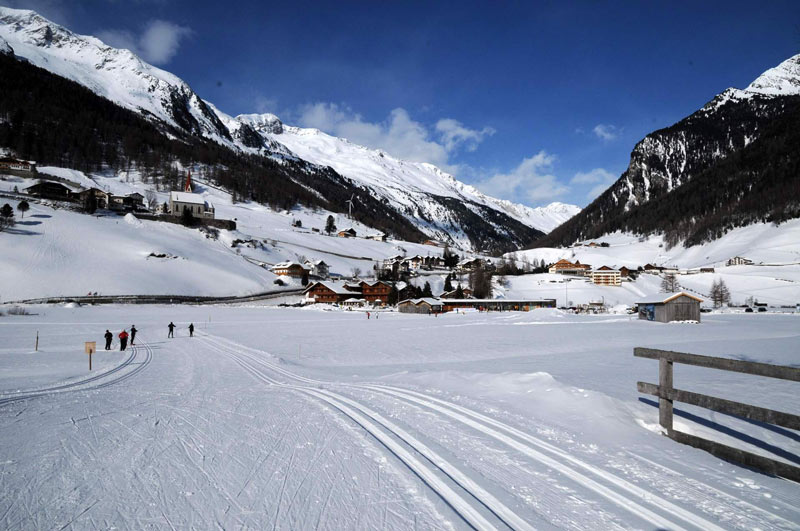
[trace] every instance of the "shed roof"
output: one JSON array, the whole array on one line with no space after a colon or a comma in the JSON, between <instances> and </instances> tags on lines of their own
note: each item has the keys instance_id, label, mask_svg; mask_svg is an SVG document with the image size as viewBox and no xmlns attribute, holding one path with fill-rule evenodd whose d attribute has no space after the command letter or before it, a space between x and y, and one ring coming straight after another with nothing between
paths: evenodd
<instances>
[{"instance_id":1,"label":"shed roof","mask_svg":"<svg viewBox=\"0 0 800 531\"><path fill-rule=\"evenodd\" d=\"M642 301L638 301L637 304L661 304L669 302L673 300L682 296L685 296L695 300L698 302L703 302L703 299L685 292L679 292L677 293L670 293L655 295L649 298Z\"/></svg>"}]
</instances>

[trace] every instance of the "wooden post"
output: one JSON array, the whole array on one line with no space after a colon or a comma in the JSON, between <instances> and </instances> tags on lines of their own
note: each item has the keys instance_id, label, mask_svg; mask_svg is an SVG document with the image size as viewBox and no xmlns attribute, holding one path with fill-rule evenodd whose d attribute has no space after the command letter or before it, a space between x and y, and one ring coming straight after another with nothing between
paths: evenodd
<instances>
[{"instance_id":1,"label":"wooden post","mask_svg":"<svg viewBox=\"0 0 800 531\"><path fill-rule=\"evenodd\" d=\"M673 429L673 400L665 398L668 392L673 390L673 362L663 358L659 358L659 417L660 425L667 430L667 434L671 436Z\"/></svg>"},{"instance_id":2,"label":"wooden post","mask_svg":"<svg viewBox=\"0 0 800 531\"><path fill-rule=\"evenodd\" d=\"M91 372L92 368L92 350L90 350L89 353L89 369Z\"/></svg>"},{"instance_id":3,"label":"wooden post","mask_svg":"<svg viewBox=\"0 0 800 531\"><path fill-rule=\"evenodd\" d=\"M38 351L39 336L39 332L37 329L36 336L35 347L35 351L39 352Z\"/></svg>"}]
</instances>

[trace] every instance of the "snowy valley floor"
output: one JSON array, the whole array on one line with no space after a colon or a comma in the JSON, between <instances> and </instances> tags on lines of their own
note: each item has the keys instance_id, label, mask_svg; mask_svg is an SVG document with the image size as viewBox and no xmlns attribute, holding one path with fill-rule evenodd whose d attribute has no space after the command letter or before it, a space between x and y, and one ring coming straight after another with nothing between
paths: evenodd
<instances>
[{"instance_id":1,"label":"snowy valley floor","mask_svg":"<svg viewBox=\"0 0 800 531\"><path fill-rule=\"evenodd\" d=\"M380 313L367 320L365 313L267 307L145 306L70 307L29 307L36 315L0 317L0 527L7 529L190 529L462 529L466 528L563 529L800 529L800 485L730 464L659 435L657 409L649 398L636 393L636 380L657 382L657 362L633 358L632 347L645 346L797 366L800 362L800 314L704 315L702 325L647 323L624 316L579 317L548 310L520 313L448 315L436 317ZM798 464L800 433L758 425L677 404L676 428ZM795 413L800 410L797 384L676 365L675 384L681 388ZM90 375L82 343L133 325L140 329L135 349L97 353ZM176 339L166 339L166 323L177 323ZM194 339L186 337L189 321L197 327ZM32 352L37 330L40 352Z\"/></svg>"}]
</instances>

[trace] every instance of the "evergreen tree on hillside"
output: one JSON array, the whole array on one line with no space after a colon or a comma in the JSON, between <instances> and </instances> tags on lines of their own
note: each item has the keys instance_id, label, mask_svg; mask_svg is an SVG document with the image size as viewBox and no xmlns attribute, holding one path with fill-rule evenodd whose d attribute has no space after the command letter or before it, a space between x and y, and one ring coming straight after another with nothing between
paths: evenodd
<instances>
[{"instance_id":1,"label":"evergreen tree on hillside","mask_svg":"<svg viewBox=\"0 0 800 531\"><path fill-rule=\"evenodd\" d=\"M451 276L452 275L448 274L445 280L444 286L443 288L445 292L449 292L453 290L453 287L451 281Z\"/></svg>"},{"instance_id":2,"label":"evergreen tree on hillside","mask_svg":"<svg viewBox=\"0 0 800 531\"><path fill-rule=\"evenodd\" d=\"M432 290L430 284L426 281L422 290L421 296L424 297L433 297Z\"/></svg>"},{"instance_id":3,"label":"evergreen tree on hillside","mask_svg":"<svg viewBox=\"0 0 800 531\"><path fill-rule=\"evenodd\" d=\"M331 215L329 215L326 221L325 232L330 235L332 233L336 231L336 227L334 217Z\"/></svg>"}]
</instances>

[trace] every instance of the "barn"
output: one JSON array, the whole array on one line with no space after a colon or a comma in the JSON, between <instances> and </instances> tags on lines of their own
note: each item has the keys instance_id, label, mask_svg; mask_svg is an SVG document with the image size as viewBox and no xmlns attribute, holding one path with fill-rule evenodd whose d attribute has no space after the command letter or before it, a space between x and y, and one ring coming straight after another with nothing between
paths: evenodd
<instances>
[{"instance_id":1,"label":"barn","mask_svg":"<svg viewBox=\"0 0 800 531\"><path fill-rule=\"evenodd\" d=\"M661 322L684 321L693 321L700 322L701 318L700 308L701 298L683 292L666 294L643 301L637 303L638 307L639 319Z\"/></svg>"}]
</instances>

